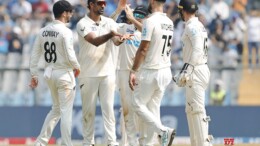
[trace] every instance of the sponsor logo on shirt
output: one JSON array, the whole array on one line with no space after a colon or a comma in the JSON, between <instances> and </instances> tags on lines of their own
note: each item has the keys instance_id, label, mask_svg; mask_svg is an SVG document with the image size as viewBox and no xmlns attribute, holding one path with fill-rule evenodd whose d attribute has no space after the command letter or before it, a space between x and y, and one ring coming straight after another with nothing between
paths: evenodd
<instances>
[{"instance_id":1,"label":"sponsor logo on shirt","mask_svg":"<svg viewBox=\"0 0 260 146\"><path fill-rule=\"evenodd\" d=\"M128 45L134 45L135 47L139 47L140 43L140 41L136 40L127 40L126 43Z\"/></svg>"},{"instance_id":2,"label":"sponsor logo on shirt","mask_svg":"<svg viewBox=\"0 0 260 146\"><path fill-rule=\"evenodd\" d=\"M146 36L147 34L147 28L144 28L142 31L142 36Z\"/></svg>"},{"instance_id":3,"label":"sponsor logo on shirt","mask_svg":"<svg viewBox=\"0 0 260 146\"><path fill-rule=\"evenodd\" d=\"M128 28L127 28L126 32L132 34L134 33L134 30L132 30Z\"/></svg>"}]
</instances>

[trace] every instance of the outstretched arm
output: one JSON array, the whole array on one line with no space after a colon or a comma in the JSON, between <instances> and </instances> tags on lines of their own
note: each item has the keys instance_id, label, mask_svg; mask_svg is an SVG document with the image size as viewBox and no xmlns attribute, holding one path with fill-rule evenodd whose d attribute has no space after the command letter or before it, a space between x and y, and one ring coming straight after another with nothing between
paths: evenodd
<instances>
[{"instance_id":1,"label":"outstretched arm","mask_svg":"<svg viewBox=\"0 0 260 146\"><path fill-rule=\"evenodd\" d=\"M122 10L124 10L126 5L127 0L119 0L117 7L117 9L110 15L110 19L111 18L116 21Z\"/></svg>"},{"instance_id":2,"label":"outstretched arm","mask_svg":"<svg viewBox=\"0 0 260 146\"><path fill-rule=\"evenodd\" d=\"M136 55L133 66L130 72L129 79L129 85L132 91L133 89L134 91L134 86L138 85L137 84L136 79L135 72L137 72L139 68L144 61L145 58L150 45L150 41L145 41L143 40L140 45L138 51L137 49Z\"/></svg>"},{"instance_id":3,"label":"outstretched arm","mask_svg":"<svg viewBox=\"0 0 260 146\"><path fill-rule=\"evenodd\" d=\"M96 46L98 46L106 42L110 39L114 37L114 36L118 36L121 37L122 35L112 30L110 32L101 36L98 36L98 37L92 32L88 34L84 37L86 41L87 41Z\"/></svg>"},{"instance_id":4,"label":"outstretched arm","mask_svg":"<svg viewBox=\"0 0 260 146\"><path fill-rule=\"evenodd\" d=\"M128 20L131 21L140 32L142 31L142 23L141 23L134 18L132 9L131 9L129 5L126 5L125 8L126 15Z\"/></svg>"}]
</instances>

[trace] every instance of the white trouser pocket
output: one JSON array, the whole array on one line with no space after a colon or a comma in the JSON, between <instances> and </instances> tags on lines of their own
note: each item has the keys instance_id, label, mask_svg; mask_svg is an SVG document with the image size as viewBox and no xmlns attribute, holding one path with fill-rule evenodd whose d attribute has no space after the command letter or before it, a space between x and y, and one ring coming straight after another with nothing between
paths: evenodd
<instances>
[{"instance_id":1,"label":"white trouser pocket","mask_svg":"<svg viewBox=\"0 0 260 146\"><path fill-rule=\"evenodd\" d=\"M45 67L44 76L45 79L50 79L52 74L52 68L51 67L47 67L46 69Z\"/></svg>"}]
</instances>

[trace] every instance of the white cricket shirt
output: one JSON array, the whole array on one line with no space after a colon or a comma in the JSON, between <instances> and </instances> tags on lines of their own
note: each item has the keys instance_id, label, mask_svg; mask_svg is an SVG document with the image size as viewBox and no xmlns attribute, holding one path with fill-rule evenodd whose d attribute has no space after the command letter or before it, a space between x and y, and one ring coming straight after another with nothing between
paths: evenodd
<instances>
[{"instance_id":1,"label":"white cricket shirt","mask_svg":"<svg viewBox=\"0 0 260 146\"><path fill-rule=\"evenodd\" d=\"M201 22L199 21L197 17L193 17L186 22L184 31L182 36L183 54L183 60L186 64L187 63L194 65L198 65L205 64L207 61L208 47L207 49L208 37L207 32L205 28Z\"/></svg>"},{"instance_id":2,"label":"white cricket shirt","mask_svg":"<svg viewBox=\"0 0 260 146\"><path fill-rule=\"evenodd\" d=\"M102 16L101 17L100 23L98 24L91 19L86 15L86 16L81 19L77 24L77 27L76 27L78 35L80 51L79 49L79 62L81 66L81 73L78 78L89 77L97 77L111 75L115 73L115 67L112 59L111 48L112 50L111 45L108 44L114 42L108 42L113 40L110 40L97 47L91 44L90 42L86 41L84 37L93 31L97 37L108 33L112 30L116 31L117 29L117 25L114 20L111 19L106 17Z\"/></svg>"},{"instance_id":3,"label":"white cricket shirt","mask_svg":"<svg viewBox=\"0 0 260 146\"><path fill-rule=\"evenodd\" d=\"M64 23L58 20L54 20L53 22L41 29L36 38L31 56L30 63L30 69L31 73L33 76L37 76L38 68L38 63L41 55L45 56L43 57L45 61L45 68L50 67L55 70L56 69L68 69L70 70L75 69L79 69L80 67L76 57L73 45L73 36L72 31L68 28L66 27Z\"/></svg>"},{"instance_id":4,"label":"white cricket shirt","mask_svg":"<svg viewBox=\"0 0 260 146\"><path fill-rule=\"evenodd\" d=\"M150 41L150 45L146 56L143 65L142 63L142 68L149 69L159 69L172 66L171 65L170 57L171 55L171 47L173 36L174 26L172 20L171 20L167 17L165 13L157 12L151 14L150 17L143 21L143 24L141 40Z\"/></svg>"},{"instance_id":5,"label":"white cricket shirt","mask_svg":"<svg viewBox=\"0 0 260 146\"><path fill-rule=\"evenodd\" d=\"M133 65L134 58L136 54L136 52L140 45L141 41L141 32L137 30L133 24L130 25L125 23L120 23L118 28L118 32L122 34L132 34L135 36L132 36L132 40L125 40L119 47L119 62L118 60L119 66L119 70L131 70L131 69Z\"/></svg>"}]
</instances>

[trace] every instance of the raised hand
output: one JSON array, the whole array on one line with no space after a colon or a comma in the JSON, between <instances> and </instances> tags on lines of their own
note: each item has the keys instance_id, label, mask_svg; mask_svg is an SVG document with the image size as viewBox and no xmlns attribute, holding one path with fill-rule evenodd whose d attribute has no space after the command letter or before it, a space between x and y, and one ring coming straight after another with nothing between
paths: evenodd
<instances>
[{"instance_id":1,"label":"raised hand","mask_svg":"<svg viewBox=\"0 0 260 146\"><path fill-rule=\"evenodd\" d=\"M134 20L133 11L130 7L130 5L125 5L125 7L126 17L131 21L133 18Z\"/></svg>"},{"instance_id":2,"label":"raised hand","mask_svg":"<svg viewBox=\"0 0 260 146\"><path fill-rule=\"evenodd\" d=\"M118 3L117 9L121 11L124 10L127 2L127 0L119 0Z\"/></svg>"}]
</instances>

